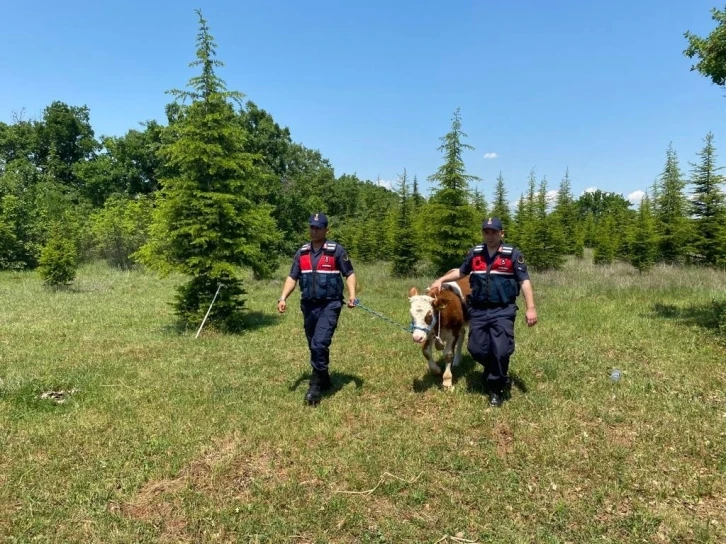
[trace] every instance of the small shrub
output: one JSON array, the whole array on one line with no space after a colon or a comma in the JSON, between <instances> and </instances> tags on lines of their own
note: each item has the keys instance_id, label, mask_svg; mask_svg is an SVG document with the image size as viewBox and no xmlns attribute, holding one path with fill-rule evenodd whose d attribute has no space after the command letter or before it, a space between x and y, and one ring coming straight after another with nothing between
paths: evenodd
<instances>
[{"instance_id":1,"label":"small shrub","mask_svg":"<svg viewBox=\"0 0 726 544\"><path fill-rule=\"evenodd\" d=\"M68 286L75 278L78 265L78 259L76 243L72 236L69 236L67 231L60 222L53 222L48 239L41 252L39 272L45 284L52 287Z\"/></svg>"}]
</instances>

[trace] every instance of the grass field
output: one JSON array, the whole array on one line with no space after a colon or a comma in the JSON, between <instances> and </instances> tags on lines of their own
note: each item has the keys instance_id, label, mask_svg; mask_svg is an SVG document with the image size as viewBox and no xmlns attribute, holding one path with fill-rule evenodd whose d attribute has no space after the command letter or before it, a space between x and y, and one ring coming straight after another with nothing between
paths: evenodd
<instances>
[{"instance_id":1,"label":"grass field","mask_svg":"<svg viewBox=\"0 0 726 544\"><path fill-rule=\"evenodd\" d=\"M404 543L467 542L538 543L632 542L717 543L726 541L726 352L711 311L711 300L726 298L725 272L662 267L642 276L624 264L601 268L573 260L563 271L532 275L540 323L529 330L520 311L512 368L517 385L502 409L489 408L481 391L481 371L468 355L456 371L454 392L443 392L408 334L360 309L344 309L331 351L334 390L316 410L302 406L309 368L296 291L284 317L274 312L286 267L272 281L248 282L249 331L237 337L174 329L170 306L177 278L160 279L140 272L120 272L98 264L82 268L71 292L45 290L34 273L0 272L0 542L85 542ZM381 266L357 266L361 303L407 326L409 286L425 287L432 278L392 280ZM608 373L616 366L623 377L613 384ZM60 398L39 398L52 391Z\"/></svg>"}]
</instances>

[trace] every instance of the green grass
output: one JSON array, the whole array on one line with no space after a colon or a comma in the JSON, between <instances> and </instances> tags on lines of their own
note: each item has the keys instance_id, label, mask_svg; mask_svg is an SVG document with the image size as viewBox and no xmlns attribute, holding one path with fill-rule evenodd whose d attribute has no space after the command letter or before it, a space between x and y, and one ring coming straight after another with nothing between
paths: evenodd
<instances>
[{"instance_id":1,"label":"green grass","mask_svg":"<svg viewBox=\"0 0 726 544\"><path fill-rule=\"evenodd\" d=\"M0 272L0 542L151 542L370 543L462 541L522 543L725 542L726 531L726 351L711 313L712 299L724 299L726 274L716 271L660 267L642 276L624 264L601 268L572 261L559 273L533 274L540 323L527 329L522 312L517 322L517 348L511 365L519 386L501 410L489 408L481 391L481 371L467 355L455 373L455 391L444 393L408 334L360 309L344 309L332 348L333 393L316 410L302 406L310 366L295 291L287 315L277 316L275 306L286 267L272 281L248 282L249 331L237 336L176 331L170 305L176 279L112 270L98 264L81 269L72 291L49 291L34 273ZM408 321L407 288L427 286L431 279L393 280L382 266L357 266L361 303L405 325ZM41 392L74 390L63 403L40 399ZM612 384L607 373L615 366L623 371L622 380Z\"/></svg>"}]
</instances>

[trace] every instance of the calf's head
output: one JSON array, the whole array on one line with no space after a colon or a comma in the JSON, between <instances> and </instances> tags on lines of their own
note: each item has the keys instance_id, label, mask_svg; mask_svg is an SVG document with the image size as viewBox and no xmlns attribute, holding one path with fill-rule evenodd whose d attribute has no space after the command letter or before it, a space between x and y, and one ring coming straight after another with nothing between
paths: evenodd
<instances>
[{"instance_id":1,"label":"calf's head","mask_svg":"<svg viewBox=\"0 0 726 544\"><path fill-rule=\"evenodd\" d=\"M447 303L440 298L438 290L427 290L427 294L423 295L419 295L416 287L412 287L409 291L410 312L411 316L413 329L412 336L413 341L419 343L424 343L429 333L434 322L435 313L439 312Z\"/></svg>"}]
</instances>

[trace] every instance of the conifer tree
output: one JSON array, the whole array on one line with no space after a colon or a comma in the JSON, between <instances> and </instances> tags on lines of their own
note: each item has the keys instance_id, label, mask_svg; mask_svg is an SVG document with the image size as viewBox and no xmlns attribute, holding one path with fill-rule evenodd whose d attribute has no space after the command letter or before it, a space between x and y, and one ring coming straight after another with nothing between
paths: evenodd
<instances>
[{"instance_id":1,"label":"conifer tree","mask_svg":"<svg viewBox=\"0 0 726 544\"><path fill-rule=\"evenodd\" d=\"M392 275L399 277L409 277L414 275L416 263L418 262L418 258L417 249L413 227L412 208L412 198L408 192L408 186L406 169L399 179L399 205L397 221L395 229L395 239L392 263Z\"/></svg>"},{"instance_id":2,"label":"conifer tree","mask_svg":"<svg viewBox=\"0 0 726 544\"><path fill-rule=\"evenodd\" d=\"M444 153L444 164L428 179L439 184L431 198L429 224L437 226L427 233L431 238L431 259L438 274L442 274L454 267L458 267L465 257L468 251L478 240L479 225L476 224L475 212L469 203L470 192L469 182L479 179L466 173L462 156L464 149L474 149L461 141L466 135L462 130L460 109L457 109L452 120L451 131L441 138L442 144L438 149Z\"/></svg>"},{"instance_id":3,"label":"conifer tree","mask_svg":"<svg viewBox=\"0 0 726 544\"><path fill-rule=\"evenodd\" d=\"M525 250L525 246L521 243L519 233L519 225L526 222L526 217L527 213L526 206L526 202L524 198L524 194L520 194L520 197L515 206L511 222L509 225L503 222L503 224L505 231L505 242L511 244L518 246L520 249Z\"/></svg>"},{"instance_id":4,"label":"conifer tree","mask_svg":"<svg viewBox=\"0 0 726 544\"><path fill-rule=\"evenodd\" d=\"M47 241L41 252L38 271L45 284L55 288L68 286L75 278L78 266L78 257L76 244L66 222L56 220L50 224Z\"/></svg>"},{"instance_id":5,"label":"conifer tree","mask_svg":"<svg viewBox=\"0 0 726 544\"><path fill-rule=\"evenodd\" d=\"M595 237L593 251L593 262L598 265L607 264L612 264L616 256L618 245L616 222L613 214L608 214L600 218L595 228Z\"/></svg>"},{"instance_id":6,"label":"conifer tree","mask_svg":"<svg viewBox=\"0 0 726 544\"><path fill-rule=\"evenodd\" d=\"M546 177L541 180L535 202L535 211L533 219L533 250L530 248L531 255L527 254L527 259L532 267L537 270L560 269L564 263L565 257L565 241L562 228L558 220L547 212L547 182Z\"/></svg>"},{"instance_id":7,"label":"conifer tree","mask_svg":"<svg viewBox=\"0 0 726 544\"><path fill-rule=\"evenodd\" d=\"M716 167L716 155L713 143L713 135L710 131L705 138L705 144L703 148L698 154L701 160L696 164L691 163L692 169L691 182L693 186L693 197L691 201L691 212L695 220L696 231L694 242L695 250L704 260L708 264L715 264L720 253L720 241L726 216L725 196L721 189L723 177L717 173L722 167Z\"/></svg>"},{"instance_id":8,"label":"conifer tree","mask_svg":"<svg viewBox=\"0 0 726 544\"><path fill-rule=\"evenodd\" d=\"M487 216L488 206L484 194L477 189L479 188L475 188L472 194L472 201L471 203L476 213L478 218L483 218Z\"/></svg>"},{"instance_id":9,"label":"conifer tree","mask_svg":"<svg viewBox=\"0 0 726 544\"><path fill-rule=\"evenodd\" d=\"M658 213L658 202L660 198L659 190L660 192L659 183L659 179L656 177L653 182L650 194L651 206L652 211L657 217Z\"/></svg>"},{"instance_id":10,"label":"conifer tree","mask_svg":"<svg viewBox=\"0 0 726 544\"><path fill-rule=\"evenodd\" d=\"M597 232L597 221L594 213L589 210L583 210L580 222L582 226L584 245L585 247L594 248L596 242Z\"/></svg>"},{"instance_id":11,"label":"conifer tree","mask_svg":"<svg viewBox=\"0 0 726 544\"><path fill-rule=\"evenodd\" d=\"M576 213L569 174L569 169L567 169L558 189L555 206L553 212L553 219L560 223L566 247L566 254L574 254L576 245L576 228L577 220Z\"/></svg>"},{"instance_id":12,"label":"conifer tree","mask_svg":"<svg viewBox=\"0 0 726 544\"><path fill-rule=\"evenodd\" d=\"M493 217L499 217L506 229L512 223L512 219L509 204L507 200L507 194L502 173L500 172L497 178L497 183L495 189L493 203L493 207L490 215Z\"/></svg>"},{"instance_id":13,"label":"conifer tree","mask_svg":"<svg viewBox=\"0 0 726 544\"><path fill-rule=\"evenodd\" d=\"M414 212L418 211L424 203L425 199L420 193L417 177L418 176L414 175L413 182L411 197L412 208Z\"/></svg>"},{"instance_id":14,"label":"conifer tree","mask_svg":"<svg viewBox=\"0 0 726 544\"><path fill-rule=\"evenodd\" d=\"M179 114L169 128L174 134L160 148L159 154L174 175L160 180L161 188L151 228L151 240L137 252L141 262L163 273L175 270L190 275L192 280L178 288L175 309L182 323L193 326L200 323L218 288L219 293L208 319L208 324L224 331L238 330L242 327L243 287L237 267L244 266L259 272L269 265L269 249L275 246L279 238L269 205L260 202L260 171L255 165L255 157L243 151L245 134L231 101L241 106L242 93L227 90L224 82L215 74L215 68L224 64L216 58L216 45L201 11L197 10L199 21L196 60L190 66L201 66L201 74L190 79L188 91L174 90L168 91L178 100L191 99L191 104L175 107Z\"/></svg>"},{"instance_id":15,"label":"conifer tree","mask_svg":"<svg viewBox=\"0 0 726 544\"><path fill-rule=\"evenodd\" d=\"M691 239L691 232L690 225L686 217L687 203L683 192L685 184L678 162L677 154L671 143L668 148L665 167L661 175L657 200L657 216L659 221L660 251L661 258L668 263L682 262L689 249L689 243Z\"/></svg>"},{"instance_id":16,"label":"conifer tree","mask_svg":"<svg viewBox=\"0 0 726 544\"><path fill-rule=\"evenodd\" d=\"M536 179L534 169L529 174L528 186L526 195L521 195L515 212L514 223L514 228L509 228L506 237L507 242L517 246L520 248L530 264L533 264L535 268L541 263L539 256L541 252L537 247L536 188ZM507 229L506 223L504 228Z\"/></svg>"},{"instance_id":17,"label":"conifer tree","mask_svg":"<svg viewBox=\"0 0 726 544\"><path fill-rule=\"evenodd\" d=\"M652 268L656 260L658 253L658 245L657 222L651 206L651 201L647 194L646 194L641 201L636 220L629 230L627 239L628 247L628 259L631 264L642 273Z\"/></svg>"}]
</instances>

